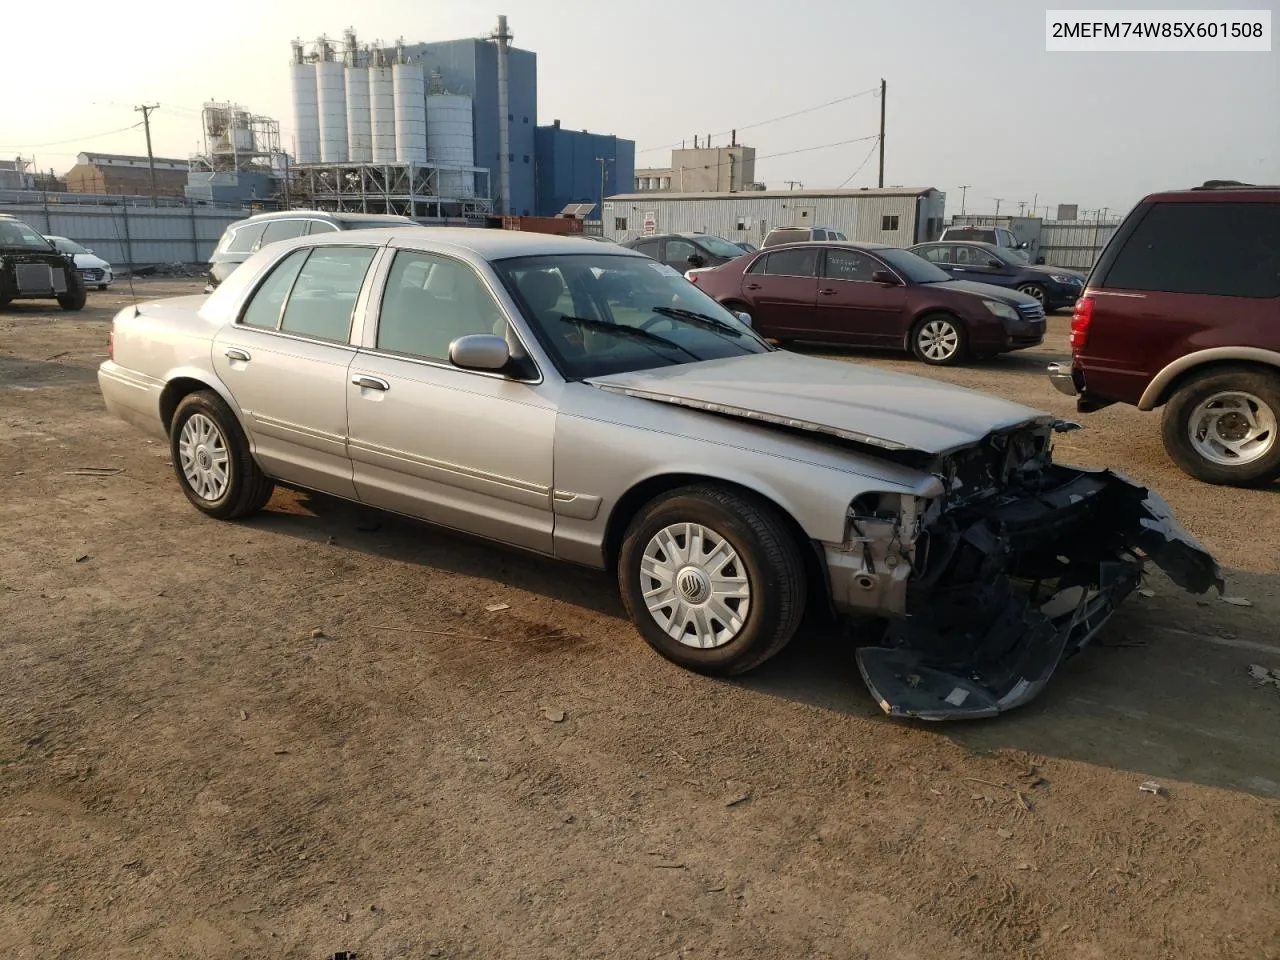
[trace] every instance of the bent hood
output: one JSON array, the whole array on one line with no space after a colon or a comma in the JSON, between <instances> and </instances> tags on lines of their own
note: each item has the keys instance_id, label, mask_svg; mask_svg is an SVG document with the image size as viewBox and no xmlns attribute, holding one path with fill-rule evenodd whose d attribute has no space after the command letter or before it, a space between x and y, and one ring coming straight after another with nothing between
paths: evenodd
<instances>
[{"instance_id":1,"label":"bent hood","mask_svg":"<svg viewBox=\"0 0 1280 960\"><path fill-rule=\"evenodd\" d=\"M930 380L855 364L779 351L591 378L587 382L599 388L631 396L835 436L887 450L913 450L936 456L974 444L989 434L1036 421L1050 422L1047 414L990 395Z\"/></svg>"}]
</instances>

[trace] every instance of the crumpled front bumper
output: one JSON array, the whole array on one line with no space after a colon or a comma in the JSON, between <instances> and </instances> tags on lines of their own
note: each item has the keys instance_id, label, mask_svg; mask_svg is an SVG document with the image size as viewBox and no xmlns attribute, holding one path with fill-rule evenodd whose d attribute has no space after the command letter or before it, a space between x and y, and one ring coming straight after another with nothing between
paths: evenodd
<instances>
[{"instance_id":1,"label":"crumpled front bumper","mask_svg":"<svg viewBox=\"0 0 1280 960\"><path fill-rule=\"evenodd\" d=\"M1139 585L1146 560L1161 566L1175 583L1194 594L1224 588L1221 572L1214 558L1179 524L1161 497L1116 472L1056 468L1059 481L1031 496L1009 497L983 509L974 508L930 531L930 566L909 589L906 618L890 622L881 646L861 648L856 655L862 677L886 714L931 720L991 717L1028 702L1044 688L1061 662L1091 641L1124 599Z\"/></svg>"}]
</instances>

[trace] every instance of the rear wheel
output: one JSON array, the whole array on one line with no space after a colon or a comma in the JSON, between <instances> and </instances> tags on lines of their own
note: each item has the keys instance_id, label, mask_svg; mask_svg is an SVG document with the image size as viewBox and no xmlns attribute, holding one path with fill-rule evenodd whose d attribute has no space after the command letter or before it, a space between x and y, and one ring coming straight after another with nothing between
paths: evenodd
<instances>
[{"instance_id":1,"label":"rear wheel","mask_svg":"<svg viewBox=\"0 0 1280 960\"><path fill-rule=\"evenodd\" d=\"M253 459L246 439L232 411L217 393L205 390L190 394L177 405L170 430L171 455L176 475L184 493L193 505L210 516L219 519L235 519L260 510L269 500L274 488L274 482L264 475Z\"/></svg>"},{"instance_id":2,"label":"rear wheel","mask_svg":"<svg viewBox=\"0 0 1280 960\"><path fill-rule=\"evenodd\" d=\"M800 548L782 516L771 505L757 498L709 484L678 489L652 501L638 513L627 529L616 571L624 605L643 638L662 656L688 669L711 675L733 675L752 669L779 652L793 636L804 611L807 582Z\"/></svg>"},{"instance_id":3,"label":"rear wheel","mask_svg":"<svg viewBox=\"0 0 1280 960\"><path fill-rule=\"evenodd\" d=\"M83 309L87 300L87 293L83 279L78 272L71 272L66 293L57 297L57 302L62 309L70 311L77 311Z\"/></svg>"},{"instance_id":4,"label":"rear wheel","mask_svg":"<svg viewBox=\"0 0 1280 960\"><path fill-rule=\"evenodd\" d=\"M917 358L929 365L954 365L963 361L967 354L967 337L963 323L953 316L946 314L930 314L920 319L911 332L911 349Z\"/></svg>"},{"instance_id":5,"label":"rear wheel","mask_svg":"<svg viewBox=\"0 0 1280 960\"><path fill-rule=\"evenodd\" d=\"M96 288L100 291L105 291L108 289L108 285L104 283L105 284L99 284Z\"/></svg>"},{"instance_id":6,"label":"rear wheel","mask_svg":"<svg viewBox=\"0 0 1280 960\"><path fill-rule=\"evenodd\" d=\"M1237 367L1212 370L1191 377L1178 388L1164 408L1162 427L1164 445L1171 458L1189 475L1210 483L1233 486L1254 486L1280 477L1280 373L1255 368Z\"/></svg>"}]
</instances>

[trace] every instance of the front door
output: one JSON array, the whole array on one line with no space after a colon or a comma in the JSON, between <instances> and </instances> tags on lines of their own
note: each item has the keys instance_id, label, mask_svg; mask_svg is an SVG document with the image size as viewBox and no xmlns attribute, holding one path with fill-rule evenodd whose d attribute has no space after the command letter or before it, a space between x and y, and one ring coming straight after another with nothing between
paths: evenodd
<instances>
[{"instance_id":1,"label":"front door","mask_svg":"<svg viewBox=\"0 0 1280 960\"><path fill-rule=\"evenodd\" d=\"M756 260L743 278L743 291L750 303L754 326L763 336L800 339L813 336L815 329L814 315L818 284L816 275L818 247L795 247L766 254Z\"/></svg>"},{"instance_id":2,"label":"front door","mask_svg":"<svg viewBox=\"0 0 1280 960\"><path fill-rule=\"evenodd\" d=\"M687 239L673 237L665 240L662 262L676 270L682 275L688 270L694 267L688 262L690 257L700 253L697 247Z\"/></svg>"},{"instance_id":3,"label":"front door","mask_svg":"<svg viewBox=\"0 0 1280 960\"><path fill-rule=\"evenodd\" d=\"M347 449L347 370L357 351L349 342L353 311L376 247L324 246L295 250L278 262L250 297L236 323L223 328L213 340L213 367L240 407L255 456L265 472L277 479L352 499L356 496Z\"/></svg>"},{"instance_id":4,"label":"front door","mask_svg":"<svg viewBox=\"0 0 1280 960\"><path fill-rule=\"evenodd\" d=\"M540 384L454 367L448 359L450 342L466 334L505 334L507 318L471 264L439 255L401 249L391 263L380 304L376 329L352 362L346 386L350 448L356 491L367 503L488 538L551 554L552 550L552 459L556 409Z\"/></svg>"},{"instance_id":5,"label":"front door","mask_svg":"<svg viewBox=\"0 0 1280 960\"><path fill-rule=\"evenodd\" d=\"M904 334L903 320L906 292L902 285L891 286L871 280L875 271L888 269L883 263L858 249L830 247L826 249L815 309L815 329L819 331L821 338L875 346L901 342Z\"/></svg>"},{"instance_id":6,"label":"front door","mask_svg":"<svg viewBox=\"0 0 1280 960\"><path fill-rule=\"evenodd\" d=\"M961 244L954 248L954 263L948 272L957 279L965 280L1003 286L1012 286L1017 273L990 250L980 246L965 245Z\"/></svg>"}]
</instances>

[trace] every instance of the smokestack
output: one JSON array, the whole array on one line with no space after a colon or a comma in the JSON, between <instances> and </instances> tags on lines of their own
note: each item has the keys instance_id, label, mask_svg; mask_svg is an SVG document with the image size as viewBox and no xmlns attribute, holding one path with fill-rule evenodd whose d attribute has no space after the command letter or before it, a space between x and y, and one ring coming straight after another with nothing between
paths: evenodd
<instances>
[{"instance_id":1,"label":"smokestack","mask_svg":"<svg viewBox=\"0 0 1280 960\"><path fill-rule=\"evenodd\" d=\"M731 131L731 142L730 147L737 147L736 140L736 129Z\"/></svg>"},{"instance_id":2,"label":"smokestack","mask_svg":"<svg viewBox=\"0 0 1280 960\"><path fill-rule=\"evenodd\" d=\"M497 70L499 125L499 178L501 199L500 212L507 214L512 213L510 199L509 94L509 46L512 36L508 30L506 15L497 15L497 27L492 36L497 43Z\"/></svg>"}]
</instances>

